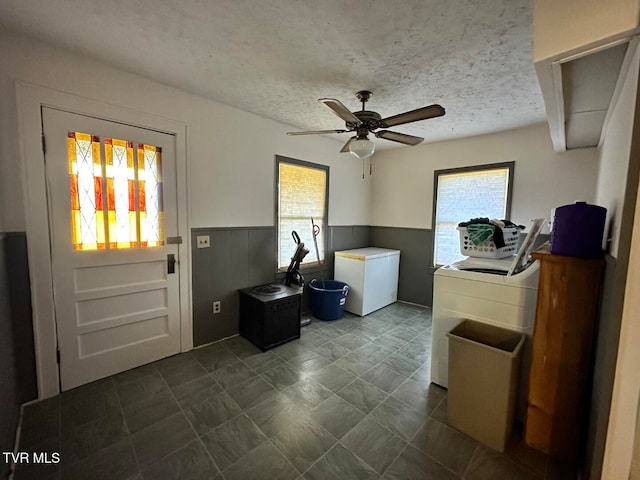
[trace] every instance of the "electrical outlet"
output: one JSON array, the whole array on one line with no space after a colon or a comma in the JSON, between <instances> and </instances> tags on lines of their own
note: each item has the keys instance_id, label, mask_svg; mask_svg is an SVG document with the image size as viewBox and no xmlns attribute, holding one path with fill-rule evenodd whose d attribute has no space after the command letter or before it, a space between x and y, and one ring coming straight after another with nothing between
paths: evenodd
<instances>
[{"instance_id":1,"label":"electrical outlet","mask_svg":"<svg viewBox=\"0 0 640 480\"><path fill-rule=\"evenodd\" d=\"M220 313L221 311L221 301L214 301L213 304L213 313L216 314Z\"/></svg>"},{"instance_id":2,"label":"electrical outlet","mask_svg":"<svg viewBox=\"0 0 640 480\"><path fill-rule=\"evenodd\" d=\"M203 235L201 236L197 236L196 238L197 242L197 248L209 248L210 246L210 236L208 235Z\"/></svg>"}]
</instances>

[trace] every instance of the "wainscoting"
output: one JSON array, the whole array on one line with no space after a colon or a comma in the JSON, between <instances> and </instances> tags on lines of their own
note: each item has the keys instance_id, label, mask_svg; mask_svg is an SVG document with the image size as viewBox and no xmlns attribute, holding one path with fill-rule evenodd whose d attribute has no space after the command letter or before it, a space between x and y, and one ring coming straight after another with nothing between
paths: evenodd
<instances>
[{"instance_id":1,"label":"wainscoting","mask_svg":"<svg viewBox=\"0 0 640 480\"><path fill-rule=\"evenodd\" d=\"M433 237L432 230L424 229L385 227L371 226L371 246L401 250L399 276L398 299L404 301L426 306L432 306L433 274L434 270L432 266Z\"/></svg>"},{"instance_id":2,"label":"wainscoting","mask_svg":"<svg viewBox=\"0 0 640 480\"><path fill-rule=\"evenodd\" d=\"M22 232L16 233L0 233L0 366L0 386L0 447L1 451L12 451L20 405L25 402L35 399L37 395L30 294L30 289L26 245L26 235ZM5 462L0 462L0 477L5 478L9 465Z\"/></svg>"},{"instance_id":3,"label":"wainscoting","mask_svg":"<svg viewBox=\"0 0 640 480\"><path fill-rule=\"evenodd\" d=\"M192 256L194 346L206 344L238 333L238 289L273 282L282 282L285 275L276 273L275 259L276 245L276 227L240 227L238 228L197 228L191 230ZM319 268L305 269L302 272L307 282L315 278L323 278L328 279L333 277L333 255L335 251L369 246L369 226L335 226L328 229L328 247L325 265ZM197 235L209 235L211 248L196 249L196 239ZM221 313L212 314L212 301L222 301ZM304 292L302 305L303 311L309 311L308 292Z\"/></svg>"}]
</instances>

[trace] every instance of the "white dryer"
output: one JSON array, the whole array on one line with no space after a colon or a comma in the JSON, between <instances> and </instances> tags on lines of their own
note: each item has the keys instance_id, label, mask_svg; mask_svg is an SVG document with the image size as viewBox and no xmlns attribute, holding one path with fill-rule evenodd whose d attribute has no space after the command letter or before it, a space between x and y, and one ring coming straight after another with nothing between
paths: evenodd
<instances>
[{"instance_id":1,"label":"white dryer","mask_svg":"<svg viewBox=\"0 0 640 480\"><path fill-rule=\"evenodd\" d=\"M529 256L538 233L541 222L532 228L517 255L506 259L470 258L439 268L434 274L432 348L431 363L431 381L444 387L448 387L448 339L446 334L465 319L469 319L524 333L529 337L524 349L518 406L518 415L521 419L524 412L530 360L531 343L535 314L539 273L539 261L529 262Z\"/></svg>"}]
</instances>

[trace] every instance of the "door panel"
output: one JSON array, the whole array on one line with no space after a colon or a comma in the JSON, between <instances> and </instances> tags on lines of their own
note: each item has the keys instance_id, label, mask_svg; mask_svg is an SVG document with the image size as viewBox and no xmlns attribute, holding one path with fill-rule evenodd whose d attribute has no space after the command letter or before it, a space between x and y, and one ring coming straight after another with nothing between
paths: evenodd
<instances>
[{"instance_id":1,"label":"door panel","mask_svg":"<svg viewBox=\"0 0 640 480\"><path fill-rule=\"evenodd\" d=\"M178 245L166 245L166 236L178 236L176 200L175 140L172 135L47 108L43 108L43 123L47 146L46 161L55 309L60 359L60 377L62 391L180 352L180 343ZM147 150L157 152L158 170L152 179L144 154ZM154 244L150 217L159 217L158 246L141 246ZM177 258L176 273L168 274L167 259L171 253ZM88 137L81 134L88 134L92 144L86 151L78 152L84 144L72 139ZM116 158L115 145L126 145L128 149L121 148L122 158ZM79 160L72 166L69 159L70 155ZM120 167L120 173L112 174Z\"/></svg>"}]
</instances>

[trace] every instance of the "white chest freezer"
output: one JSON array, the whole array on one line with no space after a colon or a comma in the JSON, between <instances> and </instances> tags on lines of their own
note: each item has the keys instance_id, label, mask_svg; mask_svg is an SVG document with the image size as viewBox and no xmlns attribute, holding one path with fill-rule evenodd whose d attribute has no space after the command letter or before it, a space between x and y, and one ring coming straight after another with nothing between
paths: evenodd
<instances>
[{"instance_id":1,"label":"white chest freezer","mask_svg":"<svg viewBox=\"0 0 640 480\"><path fill-rule=\"evenodd\" d=\"M335 252L335 279L347 283L350 287L344 310L358 315L363 316L397 301L397 295L400 251L373 247L363 248Z\"/></svg>"}]
</instances>

